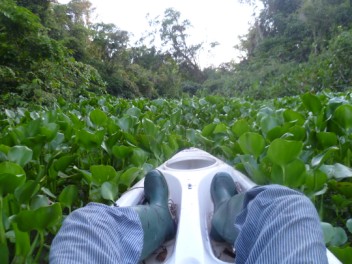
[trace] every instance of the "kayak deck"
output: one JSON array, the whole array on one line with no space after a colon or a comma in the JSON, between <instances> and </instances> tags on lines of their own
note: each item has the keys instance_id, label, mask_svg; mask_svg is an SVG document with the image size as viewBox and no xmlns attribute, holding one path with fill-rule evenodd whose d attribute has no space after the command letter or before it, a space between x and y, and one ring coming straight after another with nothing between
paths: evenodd
<instances>
[{"instance_id":1,"label":"kayak deck","mask_svg":"<svg viewBox=\"0 0 352 264\"><path fill-rule=\"evenodd\" d=\"M204 264L211 263L234 263L234 254L231 244L214 242L209 236L210 226L213 213L213 205L210 193L210 186L212 179L217 172L226 172L230 174L236 183L236 188L238 192L243 192L257 185L240 172L217 158L204 151L195 148L191 148L182 151L177 154L157 168L164 175L169 188L169 193L170 209L175 216L177 227L177 233L175 239L167 242L142 263L148 264L161 263L193 264L200 263ZM144 193L143 189L144 183L144 179L142 179L121 197L116 203L119 206L129 206L143 203ZM340 263L330 251L327 252L329 263Z\"/></svg>"}]
</instances>

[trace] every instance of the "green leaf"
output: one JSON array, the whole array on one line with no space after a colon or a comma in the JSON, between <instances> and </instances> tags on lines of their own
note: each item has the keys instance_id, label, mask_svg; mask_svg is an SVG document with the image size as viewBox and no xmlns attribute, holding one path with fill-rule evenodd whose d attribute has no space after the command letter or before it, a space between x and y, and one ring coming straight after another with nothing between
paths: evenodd
<instances>
[{"instance_id":1,"label":"green leaf","mask_svg":"<svg viewBox=\"0 0 352 264\"><path fill-rule=\"evenodd\" d=\"M117 176L117 172L116 171L112 166L108 165L93 165L89 167L92 175L92 182L98 185L99 186L101 186L104 182L109 181L113 179Z\"/></svg>"},{"instance_id":2,"label":"green leaf","mask_svg":"<svg viewBox=\"0 0 352 264\"><path fill-rule=\"evenodd\" d=\"M217 124L213 132L215 134L223 134L227 133L227 125L223 123L218 123L220 124Z\"/></svg>"},{"instance_id":3,"label":"green leaf","mask_svg":"<svg viewBox=\"0 0 352 264\"><path fill-rule=\"evenodd\" d=\"M98 131L95 133L90 132L86 130L79 130L77 131L76 132L76 138L77 142L80 146L85 148L88 149L97 148L101 146L104 136L105 131Z\"/></svg>"},{"instance_id":4,"label":"green leaf","mask_svg":"<svg viewBox=\"0 0 352 264\"><path fill-rule=\"evenodd\" d=\"M94 109L94 110L90 112L89 117L92 123L97 126L103 126L107 121L107 117L106 113L99 109Z\"/></svg>"},{"instance_id":5,"label":"green leaf","mask_svg":"<svg viewBox=\"0 0 352 264\"><path fill-rule=\"evenodd\" d=\"M273 128L267 132L266 138L270 140L268 141L272 141L278 138L284 137L283 136L285 133L286 132L283 127L279 126ZM294 136L290 134L289 136L292 137Z\"/></svg>"},{"instance_id":6,"label":"green leaf","mask_svg":"<svg viewBox=\"0 0 352 264\"><path fill-rule=\"evenodd\" d=\"M15 112L11 111L13 110L5 109L5 113L8 118L11 119L15 119L16 117L16 116Z\"/></svg>"},{"instance_id":7,"label":"green leaf","mask_svg":"<svg viewBox=\"0 0 352 264\"><path fill-rule=\"evenodd\" d=\"M305 164L302 160L297 159L286 165L285 166L285 171L284 169L285 175L284 184L292 188L297 188L301 186L305 181L306 173Z\"/></svg>"},{"instance_id":8,"label":"green leaf","mask_svg":"<svg viewBox=\"0 0 352 264\"><path fill-rule=\"evenodd\" d=\"M306 174L305 165L301 160L297 159L285 165L277 165L273 166L271 174L271 177L274 182L278 184L282 184L289 187L294 188L301 186L305 181L306 177Z\"/></svg>"},{"instance_id":9,"label":"green leaf","mask_svg":"<svg viewBox=\"0 0 352 264\"><path fill-rule=\"evenodd\" d=\"M124 145L119 146L115 145L114 147L113 145L112 151L113 155L117 158L124 159L130 155L132 154L134 148L129 146L122 146Z\"/></svg>"},{"instance_id":10,"label":"green leaf","mask_svg":"<svg viewBox=\"0 0 352 264\"><path fill-rule=\"evenodd\" d=\"M15 189L25 183L26 179L26 176L25 172L21 166L15 163L14 163L6 161L1 163L0 164L0 195L4 196L9 193L14 193Z\"/></svg>"},{"instance_id":11,"label":"green leaf","mask_svg":"<svg viewBox=\"0 0 352 264\"><path fill-rule=\"evenodd\" d=\"M318 167L324 163L331 155L334 152L338 150L340 150L336 147L331 147L325 150L321 153L314 157L313 158L311 162L312 167Z\"/></svg>"},{"instance_id":12,"label":"green leaf","mask_svg":"<svg viewBox=\"0 0 352 264\"><path fill-rule=\"evenodd\" d=\"M235 156L236 156L235 152L233 147L230 147L226 145L221 145L223 146L220 146L221 151L225 156L226 157L230 159L231 158Z\"/></svg>"},{"instance_id":13,"label":"green leaf","mask_svg":"<svg viewBox=\"0 0 352 264\"><path fill-rule=\"evenodd\" d=\"M279 120L278 119L278 118L271 116L268 115L261 118L260 123L261 130L262 130L264 135L268 133L271 130L276 127L279 127L281 125Z\"/></svg>"},{"instance_id":14,"label":"green leaf","mask_svg":"<svg viewBox=\"0 0 352 264\"><path fill-rule=\"evenodd\" d=\"M318 132L316 135L318 143L319 146L323 149L325 149L329 147L337 145L337 141L338 142L336 134L332 132Z\"/></svg>"},{"instance_id":15,"label":"green leaf","mask_svg":"<svg viewBox=\"0 0 352 264\"><path fill-rule=\"evenodd\" d=\"M181 119L182 119L182 111L179 109L175 109L172 113L170 117L170 120L171 122L174 126L179 124Z\"/></svg>"},{"instance_id":16,"label":"green leaf","mask_svg":"<svg viewBox=\"0 0 352 264\"><path fill-rule=\"evenodd\" d=\"M49 143L50 148L54 150L57 150L62 147L63 143L65 139L65 135L62 133L57 133L56 137ZM66 137L72 137L70 136L72 135L68 136Z\"/></svg>"},{"instance_id":17,"label":"green leaf","mask_svg":"<svg viewBox=\"0 0 352 264\"><path fill-rule=\"evenodd\" d=\"M203 106L207 104L207 101L203 98L202 97L199 101L199 104Z\"/></svg>"},{"instance_id":18,"label":"green leaf","mask_svg":"<svg viewBox=\"0 0 352 264\"><path fill-rule=\"evenodd\" d=\"M1 144L0 145L0 152L2 152L7 155L9 151L11 148L8 146Z\"/></svg>"},{"instance_id":19,"label":"green leaf","mask_svg":"<svg viewBox=\"0 0 352 264\"><path fill-rule=\"evenodd\" d=\"M334 236L335 233L334 230L333 226L329 223L325 222L321 222L321 225L323 232L325 244L329 244L332 240Z\"/></svg>"},{"instance_id":20,"label":"green leaf","mask_svg":"<svg viewBox=\"0 0 352 264\"><path fill-rule=\"evenodd\" d=\"M53 164L55 171L65 171L69 165L73 163L76 158L76 155L65 155L54 161Z\"/></svg>"},{"instance_id":21,"label":"green leaf","mask_svg":"<svg viewBox=\"0 0 352 264\"><path fill-rule=\"evenodd\" d=\"M155 137L158 133L158 129L154 123L150 120L146 118L144 118L142 122L143 128L146 134L150 136Z\"/></svg>"},{"instance_id":22,"label":"green leaf","mask_svg":"<svg viewBox=\"0 0 352 264\"><path fill-rule=\"evenodd\" d=\"M39 191L40 187L40 186L36 181L32 180L29 180L17 188L14 193L17 200L22 204L28 203L35 194Z\"/></svg>"},{"instance_id":23,"label":"green leaf","mask_svg":"<svg viewBox=\"0 0 352 264\"><path fill-rule=\"evenodd\" d=\"M349 208L352 204L352 200L345 197L344 195L340 194L335 194L331 196L331 200L332 200L334 205L340 210L345 210L345 208ZM332 189L331 187L330 189Z\"/></svg>"},{"instance_id":24,"label":"green leaf","mask_svg":"<svg viewBox=\"0 0 352 264\"><path fill-rule=\"evenodd\" d=\"M304 141L304 140L306 136L306 129L304 127L296 125L294 125L288 129L288 133L292 134L293 135L289 138L286 139L288 139L298 141Z\"/></svg>"},{"instance_id":25,"label":"green leaf","mask_svg":"<svg viewBox=\"0 0 352 264\"><path fill-rule=\"evenodd\" d=\"M322 165L319 169L325 173L329 178L342 179L348 178L352 177L352 170L348 167L344 165L339 163L335 163L334 165Z\"/></svg>"},{"instance_id":26,"label":"green leaf","mask_svg":"<svg viewBox=\"0 0 352 264\"><path fill-rule=\"evenodd\" d=\"M139 108L135 107L130 107L132 108L129 108L126 112L127 115L131 116L136 117L138 118L141 114L141 110Z\"/></svg>"},{"instance_id":27,"label":"green leaf","mask_svg":"<svg viewBox=\"0 0 352 264\"><path fill-rule=\"evenodd\" d=\"M118 194L118 187L115 183L109 182L104 182L101 187L101 194L102 198L106 200L112 201L114 202Z\"/></svg>"},{"instance_id":28,"label":"green leaf","mask_svg":"<svg viewBox=\"0 0 352 264\"><path fill-rule=\"evenodd\" d=\"M44 136L46 139L46 140L50 142L51 141L55 138L58 132L59 128L59 126L55 123L48 123L44 126L40 127L40 134Z\"/></svg>"},{"instance_id":29,"label":"green leaf","mask_svg":"<svg viewBox=\"0 0 352 264\"><path fill-rule=\"evenodd\" d=\"M350 182L338 182L334 180L330 180L329 183L329 187L330 187L337 192L342 194L348 198L352 198L352 183Z\"/></svg>"},{"instance_id":30,"label":"green leaf","mask_svg":"<svg viewBox=\"0 0 352 264\"><path fill-rule=\"evenodd\" d=\"M178 141L178 136L171 134L173 135L169 135L168 138L168 144L173 151L176 152L178 149L179 151L179 145L177 139Z\"/></svg>"},{"instance_id":31,"label":"green leaf","mask_svg":"<svg viewBox=\"0 0 352 264\"><path fill-rule=\"evenodd\" d=\"M216 124L209 124L205 126L202 130L202 135L205 137L210 137L213 133L214 130L216 126Z\"/></svg>"},{"instance_id":32,"label":"green leaf","mask_svg":"<svg viewBox=\"0 0 352 264\"><path fill-rule=\"evenodd\" d=\"M133 151L133 153L131 157L131 163L135 165L136 166L141 166L145 163L148 158L148 153L143 150L139 148L134 148Z\"/></svg>"},{"instance_id":33,"label":"green leaf","mask_svg":"<svg viewBox=\"0 0 352 264\"><path fill-rule=\"evenodd\" d=\"M197 133L196 135L197 132L193 129L186 129L186 138L188 142L192 145L198 144L196 143L197 135L196 137Z\"/></svg>"},{"instance_id":34,"label":"green leaf","mask_svg":"<svg viewBox=\"0 0 352 264\"><path fill-rule=\"evenodd\" d=\"M72 204L77 201L78 195L78 190L77 186L73 185L68 185L63 189L58 198L58 200L64 208L65 207L71 208Z\"/></svg>"},{"instance_id":35,"label":"green leaf","mask_svg":"<svg viewBox=\"0 0 352 264\"><path fill-rule=\"evenodd\" d=\"M342 105L338 107L335 111L333 115L333 120L337 123L338 123L340 127L342 127L347 133L352 127L352 105L346 104L347 105Z\"/></svg>"},{"instance_id":36,"label":"green leaf","mask_svg":"<svg viewBox=\"0 0 352 264\"><path fill-rule=\"evenodd\" d=\"M166 160L167 159L168 159L176 152L166 144L162 144L161 146L163 158L164 156Z\"/></svg>"},{"instance_id":37,"label":"green leaf","mask_svg":"<svg viewBox=\"0 0 352 264\"><path fill-rule=\"evenodd\" d=\"M310 173L308 173L305 180L305 184L308 189L312 192L317 192L322 190L325 186L327 182L328 178L326 174L319 170L311 170Z\"/></svg>"},{"instance_id":38,"label":"green leaf","mask_svg":"<svg viewBox=\"0 0 352 264\"><path fill-rule=\"evenodd\" d=\"M252 132L247 132L243 134L239 138L238 142L240 146L240 147L245 154L249 154L255 156L253 157L257 158L263 153L265 146L265 142L264 138L260 134Z\"/></svg>"},{"instance_id":39,"label":"green leaf","mask_svg":"<svg viewBox=\"0 0 352 264\"><path fill-rule=\"evenodd\" d=\"M350 262L352 258L352 247L348 246L346 247L341 248L337 247L329 247L329 249L342 263L346 264L350 263Z\"/></svg>"},{"instance_id":40,"label":"green leaf","mask_svg":"<svg viewBox=\"0 0 352 264\"><path fill-rule=\"evenodd\" d=\"M316 96L310 93L306 93L306 94L301 95L301 99L303 103L303 105L309 110L307 111L311 111L313 114L318 115L322 108L322 105L319 98Z\"/></svg>"},{"instance_id":41,"label":"green leaf","mask_svg":"<svg viewBox=\"0 0 352 264\"><path fill-rule=\"evenodd\" d=\"M232 132L238 137L239 137L243 134L250 131L250 127L247 121L243 119L240 119L235 122L231 128Z\"/></svg>"},{"instance_id":42,"label":"green leaf","mask_svg":"<svg viewBox=\"0 0 352 264\"><path fill-rule=\"evenodd\" d=\"M137 122L137 118L132 116L124 116L118 120L118 124L122 131L123 130L124 132L128 132L132 131L132 130L134 126Z\"/></svg>"},{"instance_id":43,"label":"green leaf","mask_svg":"<svg viewBox=\"0 0 352 264\"><path fill-rule=\"evenodd\" d=\"M33 152L32 150L25 146L14 146L9 149L8 156L9 161L15 162L16 163L23 167L25 165L32 160Z\"/></svg>"},{"instance_id":44,"label":"green leaf","mask_svg":"<svg viewBox=\"0 0 352 264\"><path fill-rule=\"evenodd\" d=\"M302 114L299 113L291 109L287 109L283 112L283 116L286 122L288 122L299 125L303 125L305 121L305 119Z\"/></svg>"},{"instance_id":45,"label":"green leaf","mask_svg":"<svg viewBox=\"0 0 352 264\"><path fill-rule=\"evenodd\" d=\"M128 187L131 186L131 185L140 174L143 171L139 168L137 167L133 167L128 169L120 176L119 183L123 184Z\"/></svg>"},{"instance_id":46,"label":"green leaf","mask_svg":"<svg viewBox=\"0 0 352 264\"><path fill-rule=\"evenodd\" d=\"M240 155L239 157L241 161L241 162L245 168L246 172L247 172L249 177L256 183L260 185L262 184L266 184L268 181L267 177L265 175L261 170L257 162L253 157L254 156L246 155Z\"/></svg>"},{"instance_id":47,"label":"green leaf","mask_svg":"<svg viewBox=\"0 0 352 264\"><path fill-rule=\"evenodd\" d=\"M50 205L51 202L47 196L43 195L37 195L32 198L30 206L31 210L35 210L42 207L46 207Z\"/></svg>"},{"instance_id":48,"label":"green leaf","mask_svg":"<svg viewBox=\"0 0 352 264\"><path fill-rule=\"evenodd\" d=\"M48 196L52 198L56 199L56 195L51 192L49 188L45 187L41 187L41 191L43 191L43 193L44 193Z\"/></svg>"},{"instance_id":49,"label":"green leaf","mask_svg":"<svg viewBox=\"0 0 352 264\"><path fill-rule=\"evenodd\" d=\"M281 139L275 139L270 145L268 149L268 155L271 160L275 163L282 166L287 164L298 158L301 152L303 147L303 143L299 141L292 141Z\"/></svg>"},{"instance_id":50,"label":"green leaf","mask_svg":"<svg viewBox=\"0 0 352 264\"><path fill-rule=\"evenodd\" d=\"M75 166L73 166L73 169L81 173L85 179L88 183L89 185L92 181L92 176L91 172L88 172L90 171L80 169Z\"/></svg>"},{"instance_id":51,"label":"green leaf","mask_svg":"<svg viewBox=\"0 0 352 264\"><path fill-rule=\"evenodd\" d=\"M35 210L27 210L19 212L15 217L14 221L16 222L20 231L24 232L28 232L32 230L36 230L43 231L48 228L55 226L59 224L62 217L62 211L61 207L59 203L54 203L54 204L46 207L42 207Z\"/></svg>"},{"instance_id":52,"label":"green leaf","mask_svg":"<svg viewBox=\"0 0 352 264\"><path fill-rule=\"evenodd\" d=\"M333 228L334 232L334 235L331 241L330 240L330 245L333 246L341 246L347 242L347 237L346 233L344 229L340 227L335 227Z\"/></svg>"},{"instance_id":53,"label":"green leaf","mask_svg":"<svg viewBox=\"0 0 352 264\"><path fill-rule=\"evenodd\" d=\"M350 233L352 233L352 218L351 218L347 220L346 225L347 228Z\"/></svg>"}]
</instances>

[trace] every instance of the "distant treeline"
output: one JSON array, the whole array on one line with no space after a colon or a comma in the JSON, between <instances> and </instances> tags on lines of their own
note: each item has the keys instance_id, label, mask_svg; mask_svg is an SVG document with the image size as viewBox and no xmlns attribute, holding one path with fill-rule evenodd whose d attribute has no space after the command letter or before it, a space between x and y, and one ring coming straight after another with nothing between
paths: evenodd
<instances>
[{"instance_id":1,"label":"distant treeline","mask_svg":"<svg viewBox=\"0 0 352 264\"><path fill-rule=\"evenodd\" d=\"M244 54L240 62L226 62L218 67L201 68L196 58L200 50L205 48L203 43L190 45L187 32L192 23L188 20L182 20L180 12L173 9L166 9L162 18L150 18L150 29L137 43L131 43L129 32L120 29L116 24L91 23L92 5L88 0L73 0L66 5L60 4L53 0L1 0L0 8L0 103L15 105L28 101L44 104L56 101L59 96L67 100L75 100L81 95L86 96L91 92L99 94L109 93L116 96L130 98L143 96L147 98L215 94L230 96L247 96L257 98L265 98L297 94L307 91L320 91L324 89L338 91L347 90L351 86L352 70L352 15L351 0L261 0L262 10L257 14L248 34L242 37L238 47ZM228 34L232 34L231 28L236 25L227 25ZM210 48L218 44L211 43Z\"/></svg>"}]
</instances>

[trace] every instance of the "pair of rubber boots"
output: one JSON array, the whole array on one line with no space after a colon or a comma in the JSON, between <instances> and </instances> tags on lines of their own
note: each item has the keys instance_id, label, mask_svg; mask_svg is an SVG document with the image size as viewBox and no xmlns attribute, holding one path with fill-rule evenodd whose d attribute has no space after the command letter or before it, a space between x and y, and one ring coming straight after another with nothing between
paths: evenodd
<instances>
[{"instance_id":1,"label":"pair of rubber boots","mask_svg":"<svg viewBox=\"0 0 352 264\"><path fill-rule=\"evenodd\" d=\"M146 258L165 242L174 238L176 233L176 224L170 212L168 205L168 187L165 179L161 172L157 170L153 170L146 175L144 185L145 199L148 204L135 206L133 208L139 216L144 233L143 248L140 258L141 261ZM212 220L210 236L215 240L220 242L225 241L233 245L238 233L234 225L235 216L241 211L243 202L243 194L238 194L236 190L234 181L228 173L220 172L215 175L211 184L211 195L214 205L214 214Z\"/></svg>"}]
</instances>

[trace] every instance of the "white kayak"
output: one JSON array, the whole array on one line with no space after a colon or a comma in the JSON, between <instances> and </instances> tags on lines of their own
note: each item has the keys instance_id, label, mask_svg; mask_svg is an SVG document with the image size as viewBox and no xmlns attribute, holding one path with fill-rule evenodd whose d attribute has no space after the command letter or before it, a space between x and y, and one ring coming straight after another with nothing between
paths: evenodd
<instances>
[{"instance_id":1,"label":"white kayak","mask_svg":"<svg viewBox=\"0 0 352 264\"><path fill-rule=\"evenodd\" d=\"M194 148L192 148L181 151L157 168L165 176L169 189L169 199L170 209L176 218L177 226L177 233L175 239L167 242L147 259L143 262L146 264L163 263L172 264L193 264L234 263L234 255L232 247L225 243L217 243L209 238L210 224L213 212L213 205L210 194L210 186L212 179L216 173L221 171L229 173L233 178L236 183L237 192L243 192L257 185L243 174L224 162L204 151ZM117 200L116 205L121 206L129 206L138 204L142 202L144 197L144 178L137 183ZM328 261L332 264L340 264L341 262L327 249Z\"/></svg>"}]
</instances>

